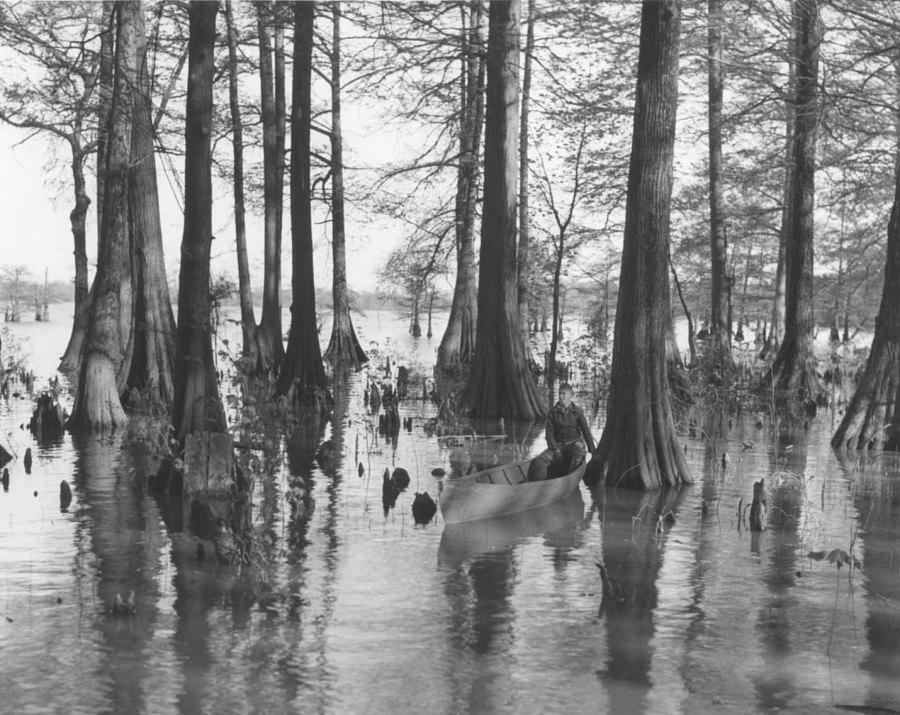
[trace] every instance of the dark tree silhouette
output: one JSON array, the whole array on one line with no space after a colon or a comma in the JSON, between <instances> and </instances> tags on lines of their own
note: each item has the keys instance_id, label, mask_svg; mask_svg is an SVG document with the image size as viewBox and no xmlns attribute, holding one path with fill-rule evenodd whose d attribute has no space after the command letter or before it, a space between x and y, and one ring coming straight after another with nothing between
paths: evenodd
<instances>
[{"instance_id":1,"label":"dark tree silhouette","mask_svg":"<svg viewBox=\"0 0 900 715\"><path fill-rule=\"evenodd\" d=\"M254 313L247 246L246 232L244 182L244 153L243 124L239 100L238 61L238 46L233 13L232 0L225 0L225 11L228 51L229 93L230 114L232 126L234 214L239 293L242 335L242 354L256 364L256 334L257 330Z\"/></svg>"},{"instance_id":2,"label":"dark tree silhouette","mask_svg":"<svg viewBox=\"0 0 900 715\"><path fill-rule=\"evenodd\" d=\"M822 37L822 29L817 0L795 0L793 11L796 33L794 47L796 54L796 98L793 121L791 206L788 210L788 222L785 237L785 287L786 307L784 336L773 366L771 376L779 401L784 406L816 400L821 389L815 371L813 345L814 188L818 105L818 79L819 49Z\"/></svg>"},{"instance_id":3,"label":"dark tree silhouette","mask_svg":"<svg viewBox=\"0 0 900 715\"><path fill-rule=\"evenodd\" d=\"M105 178L101 232L97 272L95 278L77 392L69 425L75 431L114 429L128 422L119 396L128 370L126 356L132 336L134 301L131 270L132 256L129 220L129 169L131 158L133 104L137 77L137 30L140 2L132 0L115 6L116 32L114 85L107 127L108 144L105 159Z\"/></svg>"},{"instance_id":4,"label":"dark tree silhouette","mask_svg":"<svg viewBox=\"0 0 900 715\"><path fill-rule=\"evenodd\" d=\"M887 448L896 450L900 445L900 432L897 428L896 417L900 403L900 324L900 146L895 163L896 189L888 226L887 249L882 296L870 353L864 372L843 417L832 439L832 446L837 449Z\"/></svg>"},{"instance_id":5,"label":"dark tree silhouette","mask_svg":"<svg viewBox=\"0 0 900 715\"><path fill-rule=\"evenodd\" d=\"M138 40L137 76L138 80L134 94L129 181L129 216L133 257L132 267L134 294L134 323L130 364L126 387L149 391L151 397L165 405L170 405L174 399L175 323L165 268L154 147L154 135L148 57L149 40L144 26L143 15L138 12L136 28Z\"/></svg>"},{"instance_id":6,"label":"dark tree silhouette","mask_svg":"<svg viewBox=\"0 0 900 715\"><path fill-rule=\"evenodd\" d=\"M455 208L456 250L457 263L455 284L450 313L438 352L438 366L445 371L461 364L470 362L474 352L477 311L477 274L475 262L475 237L476 209L479 179L479 164L481 137L484 120L484 94L485 68L482 33L483 15L481 2L474 2L471 8L468 31L462 33L461 55L463 67L460 78L459 164L457 171L457 184Z\"/></svg>"},{"instance_id":7,"label":"dark tree silhouette","mask_svg":"<svg viewBox=\"0 0 900 715\"><path fill-rule=\"evenodd\" d=\"M546 408L530 371L519 319L516 220L518 139L519 0L496 0L490 4L487 61L487 89L485 126L484 199L480 254L477 326L475 352L465 400L468 411L473 417L529 420L546 414Z\"/></svg>"},{"instance_id":8,"label":"dark tree silhouette","mask_svg":"<svg viewBox=\"0 0 900 715\"><path fill-rule=\"evenodd\" d=\"M257 4L261 87L260 101L263 131L264 177L264 279L262 313L256 333L257 343L257 369L260 374L271 374L276 371L284 355L281 320L280 291L281 220L283 197L283 117L278 114L283 111L283 87L278 87L279 82L283 83L283 64L279 73L272 66L280 64L272 45L272 21L277 18L270 1ZM276 58L273 64L273 53Z\"/></svg>"},{"instance_id":9,"label":"dark tree silhouette","mask_svg":"<svg viewBox=\"0 0 900 715\"><path fill-rule=\"evenodd\" d=\"M727 251L723 201L722 162L722 109L724 77L722 62L724 11L722 0L708 0L708 123L709 145L709 184L711 275L710 327L713 363L731 366L732 362L729 316L729 291L727 271Z\"/></svg>"},{"instance_id":10,"label":"dark tree silhouette","mask_svg":"<svg viewBox=\"0 0 900 715\"><path fill-rule=\"evenodd\" d=\"M327 381L322 361L317 328L313 262L310 162L312 55L314 20L314 2L294 3L293 97L291 119L291 167L290 182L292 249L292 290L291 323L286 356L282 364L277 385L277 393L288 397L289 402L297 406L308 406L317 402L319 397L328 396Z\"/></svg>"},{"instance_id":11,"label":"dark tree silhouette","mask_svg":"<svg viewBox=\"0 0 900 715\"><path fill-rule=\"evenodd\" d=\"M331 146L332 210L333 298L333 326L330 340L324 356L330 363L355 367L368 360L358 340L351 320L346 274L343 156L343 141L341 123L341 56L340 52L341 36L340 26L341 10L339 0L333 2L333 26L331 56L331 117L332 123L330 136Z\"/></svg>"},{"instance_id":12,"label":"dark tree silhouette","mask_svg":"<svg viewBox=\"0 0 900 715\"><path fill-rule=\"evenodd\" d=\"M215 372L210 326L210 255L212 236L211 140L213 125L213 101L214 49L218 0L196 1L189 8L188 80L185 140L185 209L179 280L175 396L172 412L172 422L176 436L182 443L187 434L202 430L224 431L226 425Z\"/></svg>"},{"instance_id":13,"label":"dark tree silhouette","mask_svg":"<svg viewBox=\"0 0 900 715\"><path fill-rule=\"evenodd\" d=\"M681 9L680 0L644 0L642 8L634 121L626 209L624 241L606 424L588 476L592 482L604 479L607 485L651 489L691 482L689 471L675 433L666 368L666 333L670 315L668 269L669 226L676 115Z\"/></svg>"}]
</instances>

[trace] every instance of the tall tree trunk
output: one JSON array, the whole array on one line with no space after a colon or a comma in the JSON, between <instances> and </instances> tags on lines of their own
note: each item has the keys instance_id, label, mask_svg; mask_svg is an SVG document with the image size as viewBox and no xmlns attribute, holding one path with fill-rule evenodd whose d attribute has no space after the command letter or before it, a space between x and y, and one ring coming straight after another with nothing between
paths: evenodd
<instances>
[{"instance_id":1,"label":"tall tree trunk","mask_svg":"<svg viewBox=\"0 0 900 715\"><path fill-rule=\"evenodd\" d=\"M457 262L455 286L448 322L438 350L438 366L443 370L451 370L460 364L469 364L474 353L477 306L477 278L474 247L477 197L479 180L479 160L484 111L484 92L485 64L482 51L482 32L483 16L481 0L474 0L471 4L468 36L464 35L462 54L460 129L460 159L457 181L456 214L456 236Z\"/></svg>"},{"instance_id":2,"label":"tall tree trunk","mask_svg":"<svg viewBox=\"0 0 900 715\"><path fill-rule=\"evenodd\" d=\"M102 235L102 209L105 189L106 149L108 143L107 130L110 106L113 92L114 66L113 61L115 34L115 26L114 3L109 0L105 0L102 7L101 18L100 51L97 86L98 101L97 106L96 199L96 210L99 248ZM90 306L90 290L85 295L85 301L79 310L77 291L79 257L76 254L76 304L71 335L65 351L60 361L59 371L67 374L80 373L85 338L91 313ZM78 190L79 178L76 174L76 168L73 162L73 176L76 187L76 213L78 209ZM87 259L85 246L84 265L84 281L87 286ZM81 166L78 171L81 175L80 181L84 183L83 171L84 157L81 157ZM78 239L76 235L76 253L78 249ZM76 231L74 222L71 230Z\"/></svg>"},{"instance_id":3,"label":"tall tree trunk","mask_svg":"<svg viewBox=\"0 0 900 715\"><path fill-rule=\"evenodd\" d=\"M546 380L548 395L548 404L553 404L556 373L556 360L560 335L559 327L561 322L560 307L560 291L561 271L564 254L565 240L565 235L562 231L558 238L559 242L556 248L553 277L552 296L552 320L551 337L549 353L549 363Z\"/></svg>"},{"instance_id":4,"label":"tall tree trunk","mask_svg":"<svg viewBox=\"0 0 900 715\"><path fill-rule=\"evenodd\" d=\"M526 0L526 39L524 53L520 117L519 207L518 272L518 301L520 320L520 329L526 340L526 352L530 357L529 328L529 302L530 282L532 278L529 262L530 234L529 203L529 116L532 76L532 57L534 49L534 0Z\"/></svg>"},{"instance_id":5,"label":"tall tree trunk","mask_svg":"<svg viewBox=\"0 0 900 715\"><path fill-rule=\"evenodd\" d=\"M280 294L280 217L282 200L280 196L279 168L283 162L283 156L278 156L278 106L276 100L276 80L273 69L272 26L275 15L271 2L265 1L257 4L257 20L259 40L261 93L260 98L263 132L264 178L264 276L262 312L257 332L257 369L260 374L274 374L284 355L281 325Z\"/></svg>"},{"instance_id":6,"label":"tall tree trunk","mask_svg":"<svg viewBox=\"0 0 900 715\"><path fill-rule=\"evenodd\" d=\"M779 233L778 261L776 266L775 289L771 317L771 327L765 352L779 348L784 335L786 278L785 273L785 249L788 232L791 224L791 214L793 209L794 173L793 155L795 110L797 85L796 56L797 28L792 20L788 52L788 79L787 96L785 104L785 151L781 225Z\"/></svg>"},{"instance_id":7,"label":"tall tree trunk","mask_svg":"<svg viewBox=\"0 0 900 715\"><path fill-rule=\"evenodd\" d=\"M114 50L116 38L115 31L116 23L115 12L116 4L114 0L104 0L102 8L100 43L100 52L98 72L98 91L97 117L98 123L96 169L98 245L101 239L103 212L105 197L105 182L107 157L109 116L114 88Z\"/></svg>"},{"instance_id":8,"label":"tall tree trunk","mask_svg":"<svg viewBox=\"0 0 900 715\"><path fill-rule=\"evenodd\" d=\"M724 74L722 63L724 13L723 8L724 0L708 0L708 105L710 236L711 260L711 314L710 327L713 364L728 366L732 365L732 357L728 315L728 297L727 252L723 203L722 170L722 113Z\"/></svg>"},{"instance_id":9,"label":"tall tree trunk","mask_svg":"<svg viewBox=\"0 0 900 715\"><path fill-rule=\"evenodd\" d=\"M74 307L76 316L87 307L89 293L88 270L88 262L86 248L86 219L91 201L87 194L84 166L86 156L81 148L80 141L75 139L73 146L72 169L75 199L75 205L70 214L70 223L73 236L74 246L75 280L74 285Z\"/></svg>"},{"instance_id":10,"label":"tall tree trunk","mask_svg":"<svg viewBox=\"0 0 900 715\"><path fill-rule=\"evenodd\" d=\"M147 40L142 13L139 13L136 27L138 39L138 81L134 94L131 154L131 169L129 177L129 202L132 250L132 277L135 303L133 347L126 387L150 392L150 397L168 407L174 398L175 322L171 304L164 260L153 138L151 90L147 58Z\"/></svg>"},{"instance_id":11,"label":"tall tree trunk","mask_svg":"<svg viewBox=\"0 0 900 715\"><path fill-rule=\"evenodd\" d=\"M242 354L256 364L256 328L247 248L245 210L243 150L243 125L239 99L237 40L233 16L232 0L225 0L225 9L229 70L229 101L232 126L234 211L235 233L242 332Z\"/></svg>"},{"instance_id":12,"label":"tall tree trunk","mask_svg":"<svg viewBox=\"0 0 900 715\"><path fill-rule=\"evenodd\" d=\"M434 297L434 290L432 289L429 294L429 298L427 314L427 331L426 335L429 339L433 337L432 322L433 311Z\"/></svg>"},{"instance_id":13,"label":"tall tree trunk","mask_svg":"<svg viewBox=\"0 0 900 715\"><path fill-rule=\"evenodd\" d=\"M358 340L351 320L346 275L346 262L343 167L341 113L340 20L341 15L340 2L336 0L333 4L333 40L331 56L331 95L332 103L331 120L332 225L333 281L333 326L330 340L324 358L335 365L342 365L354 368L368 360Z\"/></svg>"},{"instance_id":14,"label":"tall tree trunk","mask_svg":"<svg viewBox=\"0 0 900 715\"><path fill-rule=\"evenodd\" d=\"M772 369L772 377L780 404L807 403L818 398L820 387L815 373L814 356L813 269L814 265L814 193L818 87L818 64L822 30L817 0L795 0L794 13L796 32L796 63L797 87L795 108L793 150L792 204L785 244L786 309L784 337Z\"/></svg>"},{"instance_id":15,"label":"tall tree trunk","mask_svg":"<svg viewBox=\"0 0 900 715\"><path fill-rule=\"evenodd\" d=\"M84 345L84 352L70 426L75 431L105 430L125 426L127 419L120 398L128 371L127 358L132 348L134 300L131 271L131 243L129 231L129 176L132 136L132 111L137 75L136 69L137 27L141 2L130 0L116 5L116 41L114 86L107 128L107 141L101 236L91 310Z\"/></svg>"},{"instance_id":16,"label":"tall tree trunk","mask_svg":"<svg viewBox=\"0 0 900 715\"><path fill-rule=\"evenodd\" d=\"M677 102L681 0L644 0L642 10L634 123L626 207L624 243L606 424L587 479L615 486L649 489L691 482L689 470L675 433L666 368L666 330L670 317L668 272L669 228Z\"/></svg>"},{"instance_id":17,"label":"tall tree trunk","mask_svg":"<svg viewBox=\"0 0 900 715\"><path fill-rule=\"evenodd\" d=\"M211 139L213 127L213 92L215 31L218 1L195 1L190 4L190 24L188 46L188 78L185 141L185 209L179 280L176 358L175 399L172 410L172 421L176 438L183 444L187 434L202 430L224 431L226 427L224 411L219 394L214 365L210 326L210 256L212 237Z\"/></svg>"},{"instance_id":18,"label":"tall tree trunk","mask_svg":"<svg viewBox=\"0 0 900 715\"><path fill-rule=\"evenodd\" d=\"M888 226L885 270L881 302L875 325L875 331L866 367L831 443L835 449L885 449L898 450L900 446L900 427L897 423L900 406L900 118L897 119L895 149L895 193ZM900 62L895 67L895 80L900 88Z\"/></svg>"},{"instance_id":19,"label":"tall tree trunk","mask_svg":"<svg viewBox=\"0 0 900 715\"><path fill-rule=\"evenodd\" d=\"M421 336L420 317L420 303L421 291L419 290L413 295L413 300L411 321L410 332L413 337L417 338Z\"/></svg>"},{"instance_id":20,"label":"tall tree trunk","mask_svg":"<svg viewBox=\"0 0 900 715\"><path fill-rule=\"evenodd\" d=\"M484 198L480 254L478 308L475 354L464 403L472 417L529 420L546 415L546 408L528 366L528 358L519 322L516 228L518 129L519 0L494 0L490 5L487 62L487 103L485 123Z\"/></svg>"},{"instance_id":21,"label":"tall tree trunk","mask_svg":"<svg viewBox=\"0 0 900 715\"><path fill-rule=\"evenodd\" d=\"M315 7L313 2L294 3L294 51L291 129L291 165L290 184L292 251L292 291L291 322L287 351L279 376L276 393L285 396L294 407L322 407L331 400L323 364L317 328L314 277L311 198L311 161L310 154L312 55Z\"/></svg>"}]
</instances>

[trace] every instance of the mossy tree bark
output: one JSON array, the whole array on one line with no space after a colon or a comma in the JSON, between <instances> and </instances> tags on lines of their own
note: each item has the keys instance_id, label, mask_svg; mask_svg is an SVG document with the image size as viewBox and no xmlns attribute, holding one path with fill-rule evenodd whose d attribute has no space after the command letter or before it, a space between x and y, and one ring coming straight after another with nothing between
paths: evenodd
<instances>
[{"instance_id":1,"label":"mossy tree bark","mask_svg":"<svg viewBox=\"0 0 900 715\"><path fill-rule=\"evenodd\" d=\"M212 236L211 138L213 127L213 91L215 35L218 1L191 1L188 49L188 76L185 145L185 211L179 280L175 394L172 412L172 421L177 439L183 444L186 435L201 430L224 431L226 426L223 406L219 395L213 358L210 324L210 255Z\"/></svg>"},{"instance_id":2,"label":"mossy tree bark","mask_svg":"<svg viewBox=\"0 0 900 715\"><path fill-rule=\"evenodd\" d=\"M253 304L246 235L243 148L243 124L239 101L238 60L237 40L233 15L232 0L225 0L225 8L228 54L229 88L229 103L232 128L234 213L239 292L242 334L242 354L256 365L256 325Z\"/></svg>"},{"instance_id":3,"label":"mossy tree bark","mask_svg":"<svg viewBox=\"0 0 900 715\"><path fill-rule=\"evenodd\" d=\"M484 199L480 254L478 308L475 352L465 398L466 408L472 417L529 420L544 416L546 408L530 370L519 318L516 220L518 141L518 85L520 4L518 0L496 0L490 4L487 61L484 180Z\"/></svg>"},{"instance_id":4,"label":"mossy tree bark","mask_svg":"<svg viewBox=\"0 0 900 715\"><path fill-rule=\"evenodd\" d=\"M822 29L817 0L796 0L793 9L796 34L796 96L793 125L791 204L785 238L785 333L773 366L771 377L779 404L784 408L817 400L821 389L815 372L813 339L814 323L813 300L814 236L814 192L816 139L818 120L818 77L819 49L822 38Z\"/></svg>"},{"instance_id":5,"label":"mossy tree bark","mask_svg":"<svg viewBox=\"0 0 900 715\"><path fill-rule=\"evenodd\" d=\"M318 335L313 263L310 149L311 115L312 54L315 8L312 2L294 3L293 90L292 94L290 195L292 246L292 290L291 323L286 356L282 364L276 390L277 394L286 396L290 404L296 407L308 407L319 406L330 401L327 378L324 369Z\"/></svg>"},{"instance_id":6,"label":"mossy tree bark","mask_svg":"<svg viewBox=\"0 0 900 715\"><path fill-rule=\"evenodd\" d=\"M133 347L133 313L132 258L129 215L129 173L131 157L134 93L137 80L137 31L142 4L136 0L129 0L115 6L116 34L113 92L108 120L103 207L97 272L95 279L76 395L69 427L74 431L91 431L113 429L126 425L127 419L120 397L128 371L127 358Z\"/></svg>"},{"instance_id":7,"label":"mossy tree bark","mask_svg":"<svg viewBox=\"0 0 900 715\"><path fill-rule=\"evenodd\" d=\"M331 62L331 131L330 136L331 152L332 204L333 305L333 323L331 336L324 358L333 364L354 368L368 360L357 338L351 319L346 274L346 263L342 129L341 124L341 60L340 47L341 41L340 20L341 16L340 1L332 2L333 12Z\"/></svg>"},{"instance_id":8,"label":"mossy tree bark","mask_svg":"<svg viewBox=\"0 0 900 715\"><path fill-rule=\"evenodd\" d=\"M277 79L273 67L273 23L277 20L271 2L260 2L257 6L257 22L259 37L260 75L261 86L260 101L263 131L264 178L264 275L262 311L259 325L256 332L257 344L257 372L262 375L275 373L284 355L282 336L280 300L280 281L281 221L283 181L279 179L280 168L283 164L283 135L282 140L282 155L279 156L278 126L283 126L283 117L279 123L276 95L284 93L276 89Z\"/></svg>"},{"instance_id":9,"label":"mossy tree bark","mask_svg":"<svg viewBox=\"0 0 900 715\"><path fill-rule=\"evenodd\" d=\"M462 52L462 68L460 80L460 157L457 175L457 191L455 208L457 265L454 290L448 322L438 350L438 367L443 370L451 370L461 364L469 364L474 354L477 309L477 274L475 260L475 229L479 174L479 162L482 127L484 122L484 93L485 67L482 36L483 14L481 1L471 3L468 31L463 33Z\"/></svg>"},{"instance_id":10,"label":"mossy tree bark","mask_svg":"<svg viewBox=\"0 0 900 715\"><path fill-rule=\"evenodd\" d=\"M651 489L688 483L692 480L675 432L666 369L667 326L670 320L668 265L670 207L676 119L681 0L644 0L642 10L633 134L626 205L625 231L606 424L589 473L592 481L604 480L607 486Z\"/></svg>"}]
</instances>

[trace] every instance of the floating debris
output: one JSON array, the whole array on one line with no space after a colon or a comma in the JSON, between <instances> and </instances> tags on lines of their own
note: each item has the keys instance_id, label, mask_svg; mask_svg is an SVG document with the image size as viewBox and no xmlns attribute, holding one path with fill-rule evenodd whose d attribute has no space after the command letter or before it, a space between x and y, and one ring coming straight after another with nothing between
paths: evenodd
<instances>
[{"instance_id":1,"label":"floating debris","mask_svg":"<svg viewBox=\"0 0 900 715\"><path fill-rule=\"evenodd\" d=\"M66 480L62 480L60 484L60 509L61 513L66 513L72 501L72 492L70 487Z\"/></svg>"},{"instance_id":2,"label":"floating debris","mask_svg":"<svg viewBox=\"0 0 900 715\"><path fill-rule=\"evenodd\" d=\"M412 506L412 511L415 523L422 525L428 524L435 516L437 509L437 505L427 492L420 493L416 492Z\"/></svg>"}]
</instances>

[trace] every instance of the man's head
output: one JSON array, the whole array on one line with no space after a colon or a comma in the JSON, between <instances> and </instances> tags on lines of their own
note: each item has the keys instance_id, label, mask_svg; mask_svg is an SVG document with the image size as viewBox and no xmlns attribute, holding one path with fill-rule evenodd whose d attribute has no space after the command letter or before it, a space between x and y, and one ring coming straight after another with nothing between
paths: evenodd
<instances>
[{"instance_id":1,"label":"man's head","mask_svg":"<svg viewBox=\"0 0 900 715\"><path fill-rule=\"evenodd\" d=\"M574 396L574 392L570 384L566 383L561 383L559 390L559 399L563 407L568 407L572 401Z\"/></svg>"}]
</instances>

